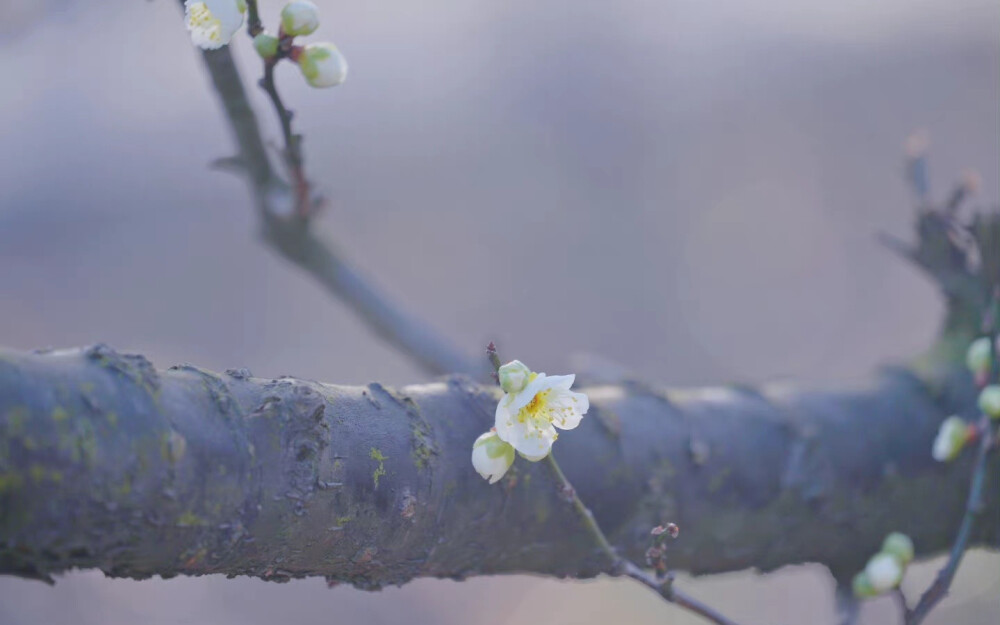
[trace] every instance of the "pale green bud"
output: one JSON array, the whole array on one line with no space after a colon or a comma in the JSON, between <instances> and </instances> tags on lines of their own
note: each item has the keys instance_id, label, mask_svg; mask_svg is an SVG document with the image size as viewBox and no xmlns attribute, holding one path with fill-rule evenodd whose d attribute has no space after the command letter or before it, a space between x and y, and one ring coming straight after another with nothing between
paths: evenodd
<instances>
[{"instance_id":1,"label":"pale green bud","mask_svg":"<svg viewBox=\"0 0 1000 625\"><path fill-rule=\"evenodd\" d=\"M299 65L303 75L311 86L321 88L337 86L346 80L348 68L346 60L333 44L325 43L306 45L298 55L296 60Z\"/></svg>"},{"instance_id":2,"label":"pale green bud","mask_svg":"<svg viewBox=\"0 0 1000 625\"><path fill-rule=\"evenodd\" d=\"M1000 418L1000 385L989 385L981 390L978 400L978 406L981 411L992 419L996 419Z\"/></svg>"},{"instance_id":3,"label":"pale green bud","mask_svg":"<svg viewBox=\"0 0 1000 625\"><path fill-rule=\"evenodd\" d=\"M518 360L514 360L500 367L498 371L498 376L501 388L507 393L516 393L524 389L529 381L531 371L528 367Z\"/></svg>"},{"instance_id":4,"label":"pale green bud","mask_svg":"<svg viewBox=\"0 0 1000 625\"><path fill-rule=\"evenodd\" d=\"M932 457L939 462L945 462L950 461L957 457L968 440L968 426L964 420L956 416L951 416L944 420L941 425L932 447Z\"/></svg>"},{"instance_id":5,"label":"pale green bud","mask_svg":"<svg viewBox=\"0 0 1000 625\"><path fill-rule=\"evenodd\" d=\"M491 484L500 480L514 462L515 450L511 445L501 440L495 431L491 430L479 436L474 443L472 453L472 463L476 471Z\"/></svg>"},{"instance_id":6,"label":"pale green bud","mask_svg":"<svg viewBox=\"0 0 1000 625\"><path fill-rule=\"evenodd\" d=\"M279 44L279 38L266 32L262 32L254 37L253 44L259 55L264 59L272 59L277 55Z\"/></svg>"},{"instance_id":7,"label":"pale green bud","mask_svg":"<svg viewBox=\"0 0 1000 625\"><path fill-rule=\"evenodd\" d=\"M319 18L318 9L315 4L307 0L296 0L288 3L282 10L281 15L282 30L286 34L292 36L302 36L311 34L319 27Z\"/></svg>"},{"instance_id":8,"label":"pale green bud","mask_svg":"<svg viewBox=\"0 0 1000 625\"><path fill-rule=\"evenodd\" d=\"M904 566L908 565L914 559L914 546L912 540L905 534L898 532L891 532L885 539L882 546L882 552L895 556Z\"/></svg>"},{"instance_id":9,"label":"pale green bud","mask_svg":"<svg viewBox=\"0 0 1000 625\"><path fill-rule=\"evenodd\" d=\"M989 337L980 337L972 342L969 347L966 356L966 362L967 366L972 373L978 375L990 371L992 351Z\"/></svg>"},{"instance_id":10,"label":"pale green bud","mask_svg":"<svg viewBox=\"0 0 1000 625\"><path fill-rule=\"evenodd\" d=\"M853 577L852 585L853 591L855 596L862 599L873 598L879 594L872 585L866 573L863 571Z\"/></svg>"}]
</instances>

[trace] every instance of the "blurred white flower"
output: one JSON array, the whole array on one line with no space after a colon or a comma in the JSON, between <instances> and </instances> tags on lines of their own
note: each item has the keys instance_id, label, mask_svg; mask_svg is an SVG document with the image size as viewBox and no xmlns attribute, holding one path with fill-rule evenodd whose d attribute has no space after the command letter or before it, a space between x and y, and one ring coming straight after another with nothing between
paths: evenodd
<instances>
[{"instance_id":1,"label":"blurred white flower","mask_svg":"<svg viewBox=\"0 0 1000 625\"><path fill-rule=\"evenodd\" d=\"M986 337L980 337L972 342L969 347L966 356L966 362L969 369L974 375L979 375L985 372L988 373L991 366L991 358L992 354L990 338Z\"/></svg>"},{"instance_id":2,"label":"blurred white flower","mask_svg":"<svg viewBox=\"0 0 1000 625\"><path fill-rule=\"evenodd\" d=\"M589 408L589 401L586 395L569 390L575 380L575 375L547 376L543 373L530 373L526 385L519 391L505 393L497 407L495 417L495 428L499 437L511 445L525 458L531 461L538 461L546 457L558 436L555 427L566 430L575 429Z\"/></svg>"},{"instance_id":3,"label":"blurred white flower","mask_svg":"<svg viewBox=\"0 0 1000 625\"><path fill-rule=\"evenodd\" d=\"M242 25L247 6L243 0L185 0L185 15L187 27L190 32L193 43L203 49L217 49L229 43L232 38Z\"/></svg>"},{"instance_id":4,"label":"blurred white flower","mask_svg":"<svg viewBox=\"0 0 1000 625\"><path fill-rule=\"evenodd\" d=\"M885 539L882 546L882 552L895 556L901 563L904 567L913 561L915 551L913 543L909 536L900 532L891 532Z\"/></svg>"},{"instance_id":5,"label":"blurred white flower","mask_svg":"<svg viewBox=\"0 0 1000 625\"><path fill-rule=\"evenodd\" d=\"M472 463L476 471L491 484L496 482L503 477L514 461L514 448L509 444L501 440L493 430L492 430L479 436L474 443L472 454Z\"/></svg>"},{"instance_id":6,"label":"blurred white flower","mask_svg":"<svg viewBox=\"0 0 1000 625\"><path fill-rule=\"evenodd\" d=\"M932 448L932 457L939 462L951 461L958 456L968 439L968 426L964 420L956 416L951 416L942 422Z\"/></svg>"},{"instance_id":7,"label":"blurred white flower","mask_svg":"<svg viewBox=\"0 0 1000 625\"><path fill-rule=\"evenodd\" d=\"M319 15L317 6L307 0L296 0L287 4L281 11L282 30L285 34L293 36L302 36L312 34L319 27Z\"/></svg>"},{"instance_id":8,"label":"blurred white flower","mask_svg":"<svg viewBox=\"0 0 1000 625\"><path fill-rule=\"evenodd\" d=\"M904 567L894 555L882 552L872 557L866 565L864 572L873 590L877 593L881 594L898 586L902 579Z\"/></svg>"},{"instance_id":9,"label":"blurred white flower","mask_svg":"<svg viewBox=\"0 0 1000 625\"><path fill-rule=\"evenodd\" d=\"M348 69L346 60L333 44L325 43L307 45L298 52L295 59L308 83L312 86L321 88L337 86L345 81Z\"/></svg>"}]
</instances>

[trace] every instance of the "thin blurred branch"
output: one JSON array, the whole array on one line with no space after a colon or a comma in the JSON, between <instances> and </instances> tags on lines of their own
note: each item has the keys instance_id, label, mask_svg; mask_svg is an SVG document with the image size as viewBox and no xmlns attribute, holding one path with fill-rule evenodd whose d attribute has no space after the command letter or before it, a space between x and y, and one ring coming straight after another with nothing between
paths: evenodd
<instances>
[{"instance_id":1,"label":"thin blurred branch","mask_svg":"<svg viewBox=\"0 0 1000 625\"><path fill-rule=\"evenodd\" d=\"M984 509L983 492L991 454L996 448L996 434L990 430L991 426L987 418L984 424L985 430L977 449L968 499L964 515L946 564L939 572L935 580L920 598L917 605L910 611L903 602L904 624L909 625L919 625L942 599L946 597L962 559L970 544L970 539L976 521Z\"/></svg>"},{"instance_id":2,"label":"thin blurred branch","mask_svg":"<svg viewBox=\"0 0 1000 625\"><path fill-rule=\"evenodd\" d=\"M941 600L946 597L965 553L969 546L970 536L983 508L983 491L989 464L989 458L998 448L998 427L988 415L982 414L977 425L980 438L971 475L968 498L964 514L946 563L930 586L921 596L916 606L911 611L903 598L901 608L905 625L919 625ZM1000 359L997 352L998 324L1000 313L1000 285L996 285L990 305L984 315L983 330L989 339L990 351L990 365L988 373L979 383L980 388L995 380L1000 372Z\"/></svg>"},{"instance_id":3,"label":"thin blurred branch","mask_svg":"<svg viewBox=\"0 0 1000 625\"><path fill-rule=\"evenodd\" d=\"M837 580L835 591L835 610L837 621L837 625L856 625L858 621L860 604L859 600L855 597L853 589L849 580Z\"/></svg>"},{"instance_id":4,"label":"thin blurred branch","mask_svg":"<svg viewBox=\"0 0 1000 625\"><path fill-rule=\"evenodd\" d=\"M309 218L296 214L294 195L274 172L256 118L230 50L226 48L200 52L239 149L239 159L227 159L227 164L240 163L250 182L251 191L257 206L263 240L274 250L318 281L326 290L349 306L379 336L402 352L431 374L460 373L483 375L486 370L455 348L441 335L396 305L355 268L345 261L335 249L311 230Z\"/></svg>"}]
</instances>

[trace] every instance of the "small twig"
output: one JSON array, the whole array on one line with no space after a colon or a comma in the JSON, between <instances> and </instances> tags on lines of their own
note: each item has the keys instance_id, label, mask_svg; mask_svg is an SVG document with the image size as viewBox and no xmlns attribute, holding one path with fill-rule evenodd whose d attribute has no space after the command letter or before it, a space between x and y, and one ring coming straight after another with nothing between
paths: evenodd
<instances>
[{"instance_id":1,"label":"small twig","mask_svg":"<svg viewBox=\"0 0 1000 625\"><path fill-rule=\"evenodd\" d=\"M590 509L585 505L555 459L554 453L550 450L546 459L559 485L560 495L570 502L601 550L610 560L609 572L614 575L624 575L641 583L654 591L667 601L700 615L718 625L737 625L736 623L703 603L678 591L674 588L672 575L660 576L647 572L629 560L619 555L604 533ZM486 348L487 357L496 376L499 372L501 361L495 343L491 341ZM674 535L676 535L676 526L674 526Z\"/></svg>"},{"instance_id":2,"label":"small twig","mask_svg":"<svg viewBox=\"0 0 1000 625\"><path fill-rule=\"evenodd\" d=\"M896 587L891 593L897 604L901 615L901 622L906 625L911 616L912 612L910 608L905 594L900 587Z\"/></svg>"},{"instance_id":3,"label":"small twig","mask_svg":"<svg viewBox=\"0 0 1000 625\"><path fill-rule=\"evenodd\" d=\"M837 622L838 625L856 625L860 610L860 603L858 599L855 595L851 584L849 580L838 580L835 591L835 607Z\"/></svg>"},{"instance_id":4,"label":"small twig","mask_svg":"<svg viewBox=\"0 0 1000 625\"><path fill-rule=\"evenodd\" d=\"M283 159L292 180L292 185L296 200L297 215L302 218L307 218L311 212L311 196L310 185L305 175L301 150L302 136L293 133L292 124L293 112L286 107L278 91L274 77L274 70L280 59L287 55L283 52L285 45L279 48L278 56L264 61L264 74L259 83L260 87L267 93L277 114L281 127L284 142Z\"/></svg>"},{"instance_id":5,"label":"small twig","mask_svg":"<svg viewBox=\"0 0 1000 625\"><path fill-rule=\"evenodd\" d=\"M250 37L254 37L263 31L264 29L260 19L256 0L247 0L248 15L247 26L247 31Z\"/></svg>"},{"instance_id":6,"label":"small twig","mask_svg":"<svg viewBox=\"0 0 1000 625\"><path fill-rule=\"evenodd\" d=\"M941 569L932 585L923 593L915 607L907 613L905 620L906 625L917 625L923 621L930 612L947 594L970 540L975 521L982 508L982 496L988 458L994 444L994 436L991 432L988 418L984 424L985 430L982 436L975 461L972 480L965 513L945 566Z\"/></svg>"},{"instance_id":7,"label":"small twig","mask_svg":"<svg viewBox=\"0 0 1000 625\"><path fill-rule=\"evenodd\" d=\"M563 495L567 497L602 551L607 555L610 561L610 573L627 576L643 584L658 594L665 600L693 612L718 625L738 625L737 623L701 602L677 590L674 586L672 576L661 579L642 569L632 562L618 554L601 529L593 514L582 501L556 461L554 454L550 452L547 458L549 464L559 483Z\"/></svg>"}]
</instances>

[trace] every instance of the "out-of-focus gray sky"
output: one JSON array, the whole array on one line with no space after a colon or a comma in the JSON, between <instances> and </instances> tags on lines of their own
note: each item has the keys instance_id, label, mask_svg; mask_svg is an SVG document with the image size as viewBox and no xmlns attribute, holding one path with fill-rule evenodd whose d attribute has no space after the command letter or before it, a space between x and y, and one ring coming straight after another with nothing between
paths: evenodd
<instances>
[{"instance_id":1,"label":"out-of-focus gray sky","mask_svg":"<svg viewBox=\"0 0 1000 625\"><path fill-rule=\"evenodd\" d=\"M877 230L908 236L913 203L899 177L902 140L920 126L932 134L932 180L940 196L966 167L984 173L983 199L996 201L1000 166L1000 5L990 0L770 1L562 0L317 1L325 18L313 40L333 39L351 62L349 81L333 91L310 90L290 66L278 78L305 135L309 170L333 199L319 226L394 297L472 354L490 339L537 369L565 373L579 354L599 354L649 378L672 385L785 378L845 382L927 347L936 330L942 305L928 282L875 244ZM18 348L106 343L148 354L160 367L187 360L214 369L245 365L259 375L291 374L344 383L417 381L426 377L373 337L357 319L257 243L246 190L240 181L205 167L233 148L174 1L7 0L0 9L0 344ZM481 622L513 622L537 613L554 623L602 622L622 611L631 622L659 622L666 609L639 589L614 582L576 584L526 578L420 582L375 596L310 581L278 586L247 580L108 581L90 573L69 575L55 588L0 578L0 623L264 623L280 615L294 622L469 622L469 613L489 607ZM692 582L695 592L757 622L831 622L828 579L813 566L759 578L743 574ZM999 612L996 557L976 556L936 622L994 623ZM249 85L259 68L249 42L240 37L235 48ZM270 111L254 92L268 137L279 137ZM865 609L872 624L890 617L891 607L880 602ZM263 1L264 18L273 25L281 2Z\"/></svg>"}]
</instances>

